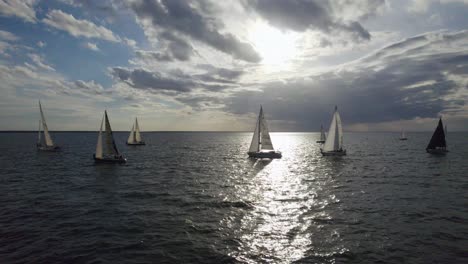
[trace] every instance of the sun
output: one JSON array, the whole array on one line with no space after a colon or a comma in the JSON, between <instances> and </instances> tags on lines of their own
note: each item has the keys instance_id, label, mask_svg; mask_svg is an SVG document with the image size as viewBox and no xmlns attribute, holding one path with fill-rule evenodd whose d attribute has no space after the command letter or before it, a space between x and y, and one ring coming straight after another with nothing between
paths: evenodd
<instances>
[{"instance_id":1,"label":"sun","mask_svg":"<svg viewBox=\"0 0 468 264\"><path fill-rule=\"evenodd\" d=\"M256 22L249 31L248 38L262 58L262 64L275 68L280 69L287 67L287 66L295 56L297 52L297 41L298 37L297 33L289 32L284 32L268 25L263 22Z\"/></svg>"}]
</instances>

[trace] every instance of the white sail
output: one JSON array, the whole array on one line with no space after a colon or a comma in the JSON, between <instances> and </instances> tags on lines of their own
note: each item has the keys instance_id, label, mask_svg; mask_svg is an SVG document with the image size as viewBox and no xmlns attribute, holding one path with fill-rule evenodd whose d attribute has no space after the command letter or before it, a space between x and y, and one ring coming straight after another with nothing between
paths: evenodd
<instances>
[{"instance_id":1,"label":"white sail","mask_svg":"<svg viewBox=\"0 0 468 264\"><path fill-rule=\"evenodd\" d=\"M41 144L41 121L39 120L38 135L38 139L37 144Z\"/></svg>"},{"instance_id":2,"label":"white sail","mask_svg":"<svg viewBox=\"0 0 468 264\"><path fill-rule=\"evenodd\" d=\"M274 149L272 143L269 133L269 132L266 120L264 117L263 111L261 107L260 117L261 123L260 121L261 126L260 133L261 131L260 144L261 150L272 150Z\"/></svg>"},{"instance_id":3,"label":"white sail","mask_svg":"<svg viewBox=\"0 0 468 264\"><path fill-rule=\"evenodd\" d=\"M332 119L329 130L327 139L326 140L323 149L323 151L337 151L342 149L343 141L343 134L342 130L341 119L339 114L337 110L337 108L335 108L335 112Z\"/></svg>"},{"instance_id":4,"label":"white sail","mask_svg":"<svg viewBox=\"0 0 468 264\"><path fill-rule=\"evenodd\" d=\"M257 119L255 130L252 139L251 144L249 150L249 152L257 152L259 151L260 133L260 115L259 116ZM260 112L261 114L262 110L260 110Z\"/></svg>"},{"instance_id":5,"label":"white sail","mask_svg":"<svg viewBox=\"0 0 468 264\"><path fill-rule=\"evenodd\" d=\"M326 136L324 131L323 126L321 126L321 130L320 141L325 141L326 140Z\"/></svg>"},{"instance_id":6,"label":"white sail","mask_svg":"<svg viewBox=\"0 0 468 264\"><path fill-rule=\"evenodd\" d=\"M127 143L131 144L134 143L135 143L135 128L134 130L135 125L133 125L127 141Z\"/></svg>"},{"instance_id":7,"label":"white sail","mask_svg":"<svg viewBox=\"0 0 468 264\"><path fill-rule=\"evenodd\" d=\"M406 138L405 132L402 130L401 133L400 138L403 138L401 139Z\"/></svg>"},{"instance_id":8,"label":"white sail","mask_svg":"<svg viewBox=\"0 0 468 264\"><path fill-rule=\"evenodd\" d=\"M47 146L49 147L54 146L54 144L49 133L45 118L43 112L42 107L40 101L39 102L40 111L42 124L44 135L46 147Z\"/></svg>"},{"instance_id":9,"label":"white sail","mask_svg":"<svg viewBox=\"0 0 468 264\"><path fill-rule=\"evenodd\" d=\"M102 132L104 117L103 118L101 122L100 130L99 132L98 139L96 147L95 157L98 158L103 158L103 153L102 136Z\"/></svg>"},{"instance_id":10,"label":"white sail","mask_svg":"<svg viewBox=\"0 0 468 264\"><path fill-rule=\"evenodd\" d=\"M105 112L105 143L104 154L105 156L112 155L119 155L119 153L115 144L115 142L113 136L112 131L109 120L107 114L106 110Z\"/></svg>"},{"instance_id":11,"label":"white sail","mask_svg":"<svg viewBox=\"0 0 468 264\"><path fill-rule=\"evenodd\" d=\"M137 118L135 120L135 140L136 142L140 142L142 141L140 133L140 131Z\"/></svg>"}]
</instances>

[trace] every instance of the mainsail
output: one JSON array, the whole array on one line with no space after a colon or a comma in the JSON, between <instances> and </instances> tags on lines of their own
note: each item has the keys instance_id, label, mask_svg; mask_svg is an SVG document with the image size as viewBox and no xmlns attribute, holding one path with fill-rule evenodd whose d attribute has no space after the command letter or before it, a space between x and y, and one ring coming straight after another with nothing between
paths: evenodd
<instances>
[{"instance_id":1,"label":"mainsail","mask_svg":"<svg viewBox=\"0 0 468 264\"><path fill-rule=\"evenodd\" d=\"M132 128L128 138L127 143L130 144L135 143L136 139L135 138L135 125L132 125Z\"/></svg>"},{"instance_id":2,"label":"mainsail","mask_svg":"<svg viewBox=\"0 0 468 264\"><path fill-rule=\"evenodd\" d=\"M326 140L326 136L322 125L321 126L321 130L320 141L325 141Z\"/></svg>"},{"instance_id":3,"label":"mainsail","mask_svg":"<svg viewBox=\"0 0 468 264\"><path fill-rule=\"evenodd\" d=\"M337 107L335 107L335 111L330 126L327 139L326 140L323 149L323 151L337 151L342 149L343 141L343 136L341 120L340 116L337 110Z\"/></svg>"},{"instance_id":4,"label":"mainsail","mask_svg":"<svg viewBox=\"0 0 468 264\"><path fill-rule=\"evenodd\" d=\"M97 158L114 157L120 155L114 140L111 128L107 114L106 110L103 117L103 121L101 121L101 125L97 143L95 156ZM102 130L103 122L104 120L105 124L105 129L104 134ZM104 141L103 139L104 136Z\"/></svg>"},{"instance_id":5,"label":"mainsail","mask_svg":"<svg viewBox=\"0 0 468 264\"><path fill-rule=\"evenodd\" d=\"M426 149L446 148L445 132L443 126L441 118L440 117L438 125L432 136L432 137Z\"/></svg>"},{"instance_id":6,"label":"mainsail","mask_svg":"<svg viewBox=\"0 0 468 264\"><path fill-rule=\"evenodd\" d=\"M271 139L269 133L268 126L265 118L264 117L263 110L261 106L257 121L256 126L252 140L249 150L249 152L258 152L262 150L274 150Z\"/></svg>"},{"instance_id":7,"label":"mainsail","mask_svg":"<svg viewBox=\"0 0 468 264\"><path fill-rule=\"evenodd\" d=\"M48 129L45 118L43 112L42 107L40 101L39 102L40 111L42 124L43 129L45 142L46 146L50 147L54 146L54 144L50 135Z\"/></svg>"},{"instance_id":8,"label":"mainsail","mask_svg":"<svg viewBox=\"0 0 468 264\"><path fill-rule=\"evenodd\" d=\"M140 131L137 118L135 118L135 141L137 142L141 142L142 140L140 133Z\"/></svg>"},{"instance_id":9,"label":"mainsail","mask_svg":"<svg viewBox=\"0 0 468 264\"><path fill-rule=\"evenodd\" d=\"M38 135L38 139L37 144L40 145L41 145L41 121L39 120Z\"/></svg>"},{"instance_id":10,"label":"mainsail","mask_svg":"<svg viewBox=\"0 0 468 264\"><path fill-rule=\"evenodd\" d=\"M402 130L401 133L400 138L406 138L405 132Z\"/></svg>"}]
</instances>

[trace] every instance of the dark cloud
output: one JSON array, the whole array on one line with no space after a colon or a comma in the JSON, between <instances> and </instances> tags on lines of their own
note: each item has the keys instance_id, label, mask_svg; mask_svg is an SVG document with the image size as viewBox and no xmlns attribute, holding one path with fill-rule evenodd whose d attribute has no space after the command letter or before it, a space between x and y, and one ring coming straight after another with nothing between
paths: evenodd
<instances>
[{"instance_id":1,"label":"dark cloud","mask_svg":"<svg viewBox=\"0 0 468 264\"><path fill-rule=\"evenodd\" d=\"M172 34L167 35L167 32L176 32L203 43L219 51L229 54L238 59L250 62L259 62L261 58L250 44L242 42L233 35L228 33L222 33L218 30L222 25L220 21L213 20L214 14L209 13L211 9L207 6L209 2L196 2L181 0L139 0L131 3L130 6L140 20L149 20L155 28L164 29L164 32L158 36L170 42L169 47L173 55L178 55L177 51L181 50L178 45L184 45L180 38L176 42L172 38L176 35ZM175 47L171 47L173 42L179 43Z\"/></svg>"},{"instance_id":2,"label":"dark cloud","mask_svg":"<svg viewBox=\"0 0 468 264\"><path fill-rule=\"evenodd\" d=\"M370 33L357 21L345 21L341 18L344 8L351 9L355 8L358 14L357 19L364 19L373 14L386 1L382 0L354 1L336 1L314 0L292 0L288 1L278 0L256 0L243 2L245 6L254 10L272 25L279 28L297 31L304 31L309 29L318 30L326 33L343 32L350 34L354 40L369 40L371 37Z\"/></svg>"},{"instance_id":3,"label":"dark cloud","mask_svg":"<svg viewBox=\"0 0 468 264\"><path fill-rule=\"evenodd\" d=\"M118 81L122 81L135 88L142 89L147 89L163 91L178 92L187 92L191 90L194 84L191 80L176 79L164 76L158 72L150 72L143 69L134 69L132 70L120 67L116 67L111 69L111 73Z\"/></svg>"},{"instance_id":4,"label":"dark cloud","mask_svg":"<svg viewBox=\"0 0 468 264\"><path fill-rule=\"evenodd\" d=\"M168 73L164 74L160 72L154 72L143 69L130 69L119 67L115 67L110 69L112 75L116 81L125 83L134 88L153 91L173 95L189 92L195 89L200 89L213 92L218 92L230 88L237 87L237 80L243 73L243 71L224 68L218 68L210 65L206 65L200 68L206 69L203 73L195 74L188 74L179 69L168 71Z\"/></svg>"}]
</instances>

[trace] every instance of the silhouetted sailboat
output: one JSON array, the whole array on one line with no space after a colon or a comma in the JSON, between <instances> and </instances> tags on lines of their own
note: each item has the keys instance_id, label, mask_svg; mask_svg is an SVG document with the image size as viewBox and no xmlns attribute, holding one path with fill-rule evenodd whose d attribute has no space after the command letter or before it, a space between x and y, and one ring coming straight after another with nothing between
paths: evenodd
<instances>
[{"instance_id":1,"label":"silhouetted sailboat","mask_svg":"<svg viewBox=\"0 0 468 264\"><path fill-rule=\"evenodd\" d=\"M444 127L443 126L442 120L440 117L438 124L426 149L427 152L433 154L444 154L448 152L446 144Z\"/></svg>"},{"instance_id":2,"label":"silhouetted sailboat","mask_svg":"<svg viewBox=\"0 0 468 264\"><path fill-rule=\"evenodd\" d=\"M61 150L59 146L55 145L50 135L46 122L40 101L39 100L39 104L41 119L39 122L38 135L37 149L41 151L56 151ZM43 132L44 136L44 142L42 142L41 136L41 132Z\"/></svg>"},{"instance_id":3,"label":"silhouetted sailboat","mask_svg":"<svg viewBox=\"0 0 468 264\"><path fill-rule=\"evenodd\" d=\"M123 156L118 150L114 140L113 135L107 114L107 111L105 111L103 119L102 119L99 133L97 142L96 151L94 155L93 155L95 162L102 163L125 163L126 159ZM103 124L105 121L105 129L103 133Z\"/></svg>"},{"instance_id":4,"label":"silhouetted sailboat","mask_svg":"<svg viewBox=\"0 0 468 264\"><path fill-rule=\"evenodd\" d=\"M145 142L142 140L139 127L137 118L135 118L135 122L133 126L129 136L127 140L127 145L145 145Z\"/></svg>"},{"instance_id":5,"label":"silhouetted sailboat","mask_svg":"<svg viewBox=\"0 0 468 264\"><path fill-rule=\"evenodd\" d=\"M343 149L343 134L341 120L340 116L337 110L337 106L335 106L335 110L330 126L327 138L323 146L320 150L323 156L341 156L346 155L346 150Z\"/></svg>"},{"instance_id":6,"label":"silhouetted sailboat","mask_svg":"<svg viewBox=\"0 0 468 264\"><path fill-rule=\"evenodd\" d=\"M326 137L323 127L323 125L321 125L321 129L320 132L321 132L320 136L320 140L316 141L316 143L325 143L326 139Z\"/></svg>"},{"instance_id":7,"label":"silhouetted sailboat","mask_svg":"<svg viewBox=\"0 0 468 264\"><path fill-rule=\"evenodd\" d=\"M405 133L402 129L399 140L407 140L407 138Z\"/></svg>"},{"instance_id":8,"label":"silhouetted sailboat","mask_svg":"<svg viewBox=\"0 0 468 264\"><path fill-rule=\"evenodd\" d=\"M248 153L249 157L258 158L268 158L272 159L277 158L281 158L282 156L281 152L274 150L269 133L266 121L264 117L262 106L261 106L254 133Z\"/></svg>"}]
</instances>

